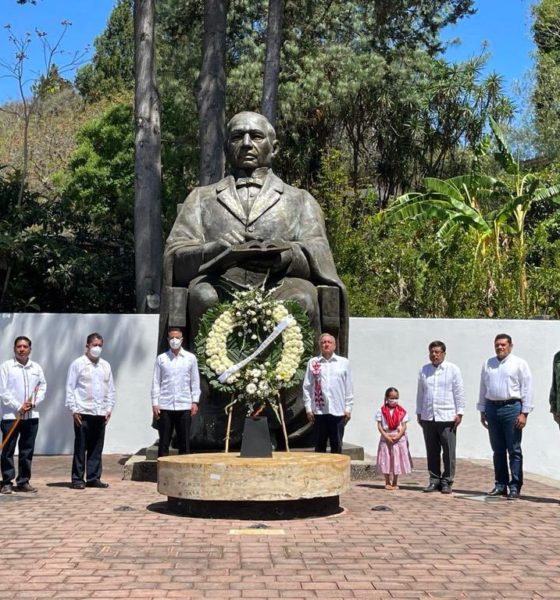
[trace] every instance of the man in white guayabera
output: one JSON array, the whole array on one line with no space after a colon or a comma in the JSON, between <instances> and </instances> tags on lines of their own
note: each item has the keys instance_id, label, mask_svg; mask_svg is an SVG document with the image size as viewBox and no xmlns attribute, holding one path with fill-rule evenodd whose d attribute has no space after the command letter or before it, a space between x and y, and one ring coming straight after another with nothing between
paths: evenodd
<instances>
[{"instance_id":1,"label":"man in white guayabera","mask_svg":"<svg viewBox=\"0 0 560 600\"><path fill-rule=\"evenodd\" d=\"M102 465L102 456L106 426L110 418L115 402L115 388L110 364L100 357L103 345L103 337L98 333L91 333L86 340L85 354L73 361L69 368L66 389L66 407L73 413L75 437L71 488L80 490L86 487L105 488L109 485L101 481Z\"/></svg>"},{"instance_id":2,"label":"man in white guayabera","mask_svg":"<svg viewBox=\"0 0 560 600\"><path fill-rule=\"evenodd\" d=\"M329 441L331 453L341 453L344 428L346 424L350 419L353 405L353 391L349 360L336 354L336 341L334 337L326 332L319 337L320 355L309 360L303 384L304 403L308 419L314 426L316 440L315 451L325 453Z\"/></svg>"},{"instance_id":3,"label":"man in white guayabera","mask_svg":"<svg viewBox=\"0 0 560 600\"><path fill-rule=\"evenodd\" d=\"M482 425L487 428L492 449L495 477L495 486L487 495L492 496L507 496L509 500L518 500L523 483L522 432L526 425L528 416L534 407L532 393L532 376L528 363L512 353L513 347L512 339L507 333L497 334L494 341L495 355L483 363L481 375L479 401L477 405Z\"/></svg>"},{"instance_id":4,"label":"man in white guayabera","mask_svg":"<svg viewBox=\"0 0 560 600\"><path fill-rule=\"evenodd\" d=\"M16 480L16 492L34 492L38 491L30 483L32 462L36 438L39 426L39 413L36 406L43 401L46 393L46 382L41 366L30 359L32 348L32 341L27 336L18 336L14 343L14 357L4 362L0 368L0 397L2 418L0 424L2 439L1 461L2 481L0 494L12 494L12 481L16 476L14 460L16 444L18 448L18 472Z\"/></svg>"},{"instance_id":5,"label":"man in white guayabera","mask_svg":"<svg viewBox=\"0 0 560 600\"><path fill-rule=\"evenodd\" d=\"M422 492L431 492L440 491L444 494L452 494L452 486L455 478L457 429L462 422L465 406L463 377L458 366L446 360L446 344L439 340L434 340L428 346L429 362L422 367L418 375L418 381L416 407L417 419L422 428L426 450L429 482Z\"/></svg>"},{"instance_id":6,"label":"man in white guayabera","mask_svg":"<svg viewBox=\"0 0 560 600\"><path fill-rule=\"evenodd\" d=\"M168 338L169 350L157 356L153 377L151 395L153 414L158 424L159 438L158 457L168 456L171 439L175 429L179 454L190 454L190 435L191 417L197 414L200 395L200 381L196 357L182 347L183 337L181 329L177 328L168 328Z\"/></svg>"}]
</instances>

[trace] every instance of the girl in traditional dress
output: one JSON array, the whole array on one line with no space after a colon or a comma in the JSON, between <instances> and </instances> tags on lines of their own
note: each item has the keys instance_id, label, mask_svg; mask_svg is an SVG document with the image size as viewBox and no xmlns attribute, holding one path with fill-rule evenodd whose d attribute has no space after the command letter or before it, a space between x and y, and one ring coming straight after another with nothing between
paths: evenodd
<instances>
[{"instance_id":1,"label":"girl in traditional dress","mask_svg":"<svg viewBox=\"0 0 560 600\"><path fill-rule=\"evenodd\" d=\"M410 456L406 431L409 418L405 409L399 405L399 391L393 387L389 387L385 393L384 404L375 416L381 437L379 443L377 457L377 472L385 475L385 489L390 490L398 489L398 475L411 473L412 467L412 461Z\"/></svg>"}]
</instances>

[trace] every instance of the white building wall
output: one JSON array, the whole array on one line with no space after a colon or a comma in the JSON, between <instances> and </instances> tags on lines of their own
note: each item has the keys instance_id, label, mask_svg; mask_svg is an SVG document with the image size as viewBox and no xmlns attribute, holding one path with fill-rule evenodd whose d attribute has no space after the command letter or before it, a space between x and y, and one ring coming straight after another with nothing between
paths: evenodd
<instances>
[{"instance_id":1,"label":"white building wall","mask_svg":"<svg viewBox=\"0 0 560 600\"><path fill-rule=\"evenodd\" d=\"M458 436L458 458L492 459L486 430L481 426L476 408L480 370L483 361L493 354L494 335L503 331L513 337L514 352L528 361L534 376L535 411L530 415L523 442L525 470L560 479L560 433L549 412L548 399L551 377L552 356L560 349L560 321L408 319L370 319L352 318L350 325L350 356L355 388L355 407L353 417L346 430L345 441L364 446L367 453L375 455L378 439L374 415L382 403L384 390L391 385L400 389L402 405L412 414L408 432L413 456L425 456L421 429L415 422L416 377L420 366L428 361L427 348L430 341L441 338L447 345L447 358L461 367L464 376L467 408ZM33 341L33 358L43 366L48 384L47 397L41 409L41 421L36 448L37 454L63 454L72 452L73 432L71 416L64 407L64 389L67 369L71 361L83 352L87 335L96 330L105 337L103 357L111 363L117 389L117 402L106 436L105 453L134 453L154 441L158 435L151 429L150 386L157 339L158 317L153 315L10 314L0 314L0 361L11 357L14 337L27 334Z\"/></svg>"}]
</instances>

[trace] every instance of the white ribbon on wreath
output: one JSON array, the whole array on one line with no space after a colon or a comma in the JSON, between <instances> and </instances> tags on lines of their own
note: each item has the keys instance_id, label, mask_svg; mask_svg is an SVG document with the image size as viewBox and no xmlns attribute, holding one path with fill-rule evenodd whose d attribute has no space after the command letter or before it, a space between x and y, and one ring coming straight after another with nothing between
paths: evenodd
<instances>
[{"instance_id":1,"label":"white ribbon on wreath","mask_svg":"<svg viewBox=\"0 0 560 600\"><path fill-rule=\"evenodd\" d=\"M289 315L284 318L276 325L274 329L260 345L256 348L254 352L244 359L236 364L230 367L219 376L218 381L223 384L231 376L237 372L258 356L289 326L295 321L292 315Z\"/></svg>"}]
</instances>

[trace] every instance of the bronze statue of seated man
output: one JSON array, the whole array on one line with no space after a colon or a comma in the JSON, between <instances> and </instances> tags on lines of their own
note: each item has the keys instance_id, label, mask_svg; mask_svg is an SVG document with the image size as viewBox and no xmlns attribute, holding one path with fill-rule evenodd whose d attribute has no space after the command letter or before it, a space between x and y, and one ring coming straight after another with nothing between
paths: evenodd
<instances>
[{"instance_id":1,"label":"bronze statue of seated man","mask_svg":"<svg viewBox=\"0 0 560 600\"><path fill-rule=\"evenodd\" d=\"M326 235L323 214L317 202L308 192L288 185L273 173L270 166L279 149L275 130L264 116L253 112L242 112L235 115L227 125L226 155L234 173L214 184L195 188L184 202L166 243L164 258L164 282L160 332L170 325L184 327L189 344L193 345L200 319L209 307L227 298L222 290L248 288L264 283L268 287L276 287L275 296L279 299L295 299L306 312L312 326L317 332L326 331L336 336L341 355L347 354L348 314L345 288L338 277ZM204 402L201 398L201 418L205 411Z\"/></svg>"}]
</instances>

